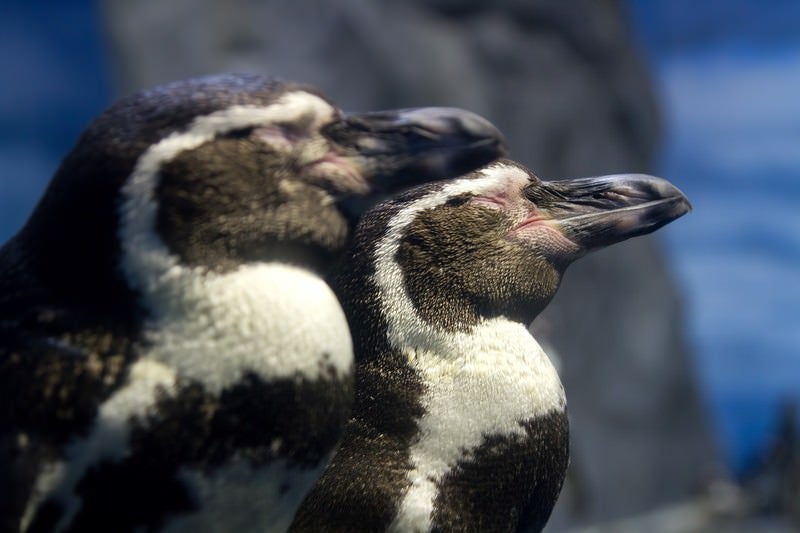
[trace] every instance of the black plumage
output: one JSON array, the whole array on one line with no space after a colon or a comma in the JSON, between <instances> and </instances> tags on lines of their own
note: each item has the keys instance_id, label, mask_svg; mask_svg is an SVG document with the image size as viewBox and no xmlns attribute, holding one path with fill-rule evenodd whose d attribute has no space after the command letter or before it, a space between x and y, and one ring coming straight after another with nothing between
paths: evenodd
<instances>
[{"instance_id":1,"label":"black plumage","mask_svg":"<svg viewBox=\"0 0 800 533\"><path fill-rule=\"evenodd\" d=\"M338 305L320 280L348 240L360 203L419 182L457 174L492 160L504 150L500 133L483 119L462 110L436 108L345 114L314 88L250 75L225 75L176 82L123 98L91 123L64 160L26 226L0 249L0 512L0 530L65 531L157 529L179 518L202 512L207 503L232 487L223 480L208 494L187 482L186 474L212 480L234 461L254 476L279 462L290 471L282 482L270 479L278 498L311 482L300 474L321 468L337 441L353 400L346 323L335 348L317 344L297 354L262 333L276 330L288 347L300 346L315 332L283 326L285 307L257 309L258 301L236 301L248 288L234 289L232 302L218 300L230 292L220 284L265 265L300 279L320 279L313 295L333 307L320 311L312 298L298 316L324 324L335 321ZM249 522L249 528L273 527L292 508L270 509L267 496L247 492L246 481L236 509L207 527L238 529L252 507L267 524ZM275 347L261 367L258 353L230 354L248 345ZM249 326L242 329L226 322L228 307L244 314ZM287 285L269 296L292 307L294 286ZM208 380L192 373L197 365L209 364ZM217 384L215 370L231 373ZM306 366L292 370L295 358Z\"/></svg>"}]
</instances>

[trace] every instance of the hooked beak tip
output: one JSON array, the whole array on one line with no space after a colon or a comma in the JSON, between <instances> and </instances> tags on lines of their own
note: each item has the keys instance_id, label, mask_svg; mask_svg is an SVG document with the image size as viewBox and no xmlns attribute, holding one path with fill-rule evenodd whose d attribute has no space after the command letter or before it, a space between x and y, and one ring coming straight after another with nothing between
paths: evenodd
<instances>
[{"instance_id":1,"label":"hooked beak tip","mask_svg":"<svg viewBox=\"0 0 800 533\"><path fill-rule=\"evenodd\" d=\"M566 237L586 250L599 248L637 236L651 233L691 211L692 206L685 194L667 180L653 176L641 174L626 174L552 182L551 187L557 191L561 200L554 204L552 217Z\"/></svg>"},{"instance_id":2,"label":"hooked beak tip","mask_svg":"<svg viewBox=\"0 0 800 533\"><path fill-rule=\"evenodd\" d=\"M403 109L403 110L347 114L335 129L330 130L328 134L344 151L361 160L374 185L379 188L388 189L402 188L429 181L450 178L470 172L507 154L506 142L501 133L491 122L472 112L457 108L437 107Z\"/></svg>"}]
</instances>

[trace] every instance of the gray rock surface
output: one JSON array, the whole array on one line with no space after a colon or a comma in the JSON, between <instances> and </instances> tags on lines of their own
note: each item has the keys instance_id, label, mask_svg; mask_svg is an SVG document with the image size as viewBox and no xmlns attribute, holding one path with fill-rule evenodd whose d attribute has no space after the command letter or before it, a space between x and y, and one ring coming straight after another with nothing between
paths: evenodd
<instances>
[{"instance_id":1,"label":"gray rock surface","mask_svg":"<svg viewBox=\"0 0 800 533\"><path fill-rule=\"evenodd\" d=\"M120 93L174 79L219 71L256 71L315 84L346 108L358 110L421 105L461 105L486 116L505 132L514 156L548 179L651 169L658 142L658 115L648 75L637 55L620 7L614 1L514 0L403 0L273 1L105 0L103 4ZM534 326L559 353L572 419L573 461L568 484L549 529L631 515L686 496L700 487L717 457L695 381L689 352L685 346L680 300L656 238L640 238L590 256L570 268L556 300Z\"/></svg>"}]
</instances>

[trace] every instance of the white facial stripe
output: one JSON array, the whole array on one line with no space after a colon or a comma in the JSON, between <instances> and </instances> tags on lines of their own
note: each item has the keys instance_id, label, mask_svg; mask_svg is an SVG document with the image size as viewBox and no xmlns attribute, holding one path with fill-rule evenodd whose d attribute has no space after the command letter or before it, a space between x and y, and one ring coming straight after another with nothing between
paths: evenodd
<instances>
[{"instance_id":1,"label":"white facial stripe","mask_svg":"<svg viewBox=\"0 0 800 533\"><path fill-rule=\"evenodd\" d=\"M389 223L387 234L377 245L375 281L387 321L389 342L405 354L409 362L420 374L426 386L426 392L422 399L425 413L418 423L420 439L410 450L411 463L414 467L407 477L411 483L390 530L429 530L437 483L463 456L464 452L480 445L486 434L524 434L519 421L565 409L564 391L557 374L546 355L524 325L501 318L485 320L467 333L442 331L421 318L406 291L401 268L395 259L402 235L420 212L443 205L448 199L461 194L490 195L522 186L529 178L525 172L515 167L499 164L483 170L478 178L456 180L425 196L399 211Z\"/></svg>"},{"instance_id":2,"label":"white facial stripe","mask_svg":"<svg viewBox=\"0 0 800 533\"><path fill-rule=\"evenodd\" d=\"M528 174L520 168L514 165L500 163L496 163L484 168L480 170L480 173L487 178L501 182L517 181L521 180L525 182L529 180Z\"/></svg>"}]
</instances>

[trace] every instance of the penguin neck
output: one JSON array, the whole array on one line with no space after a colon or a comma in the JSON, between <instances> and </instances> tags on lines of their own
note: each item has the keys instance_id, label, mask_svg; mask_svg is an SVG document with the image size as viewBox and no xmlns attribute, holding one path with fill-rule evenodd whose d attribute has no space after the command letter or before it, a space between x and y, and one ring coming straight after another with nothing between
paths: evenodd
<instances>
[{"instance_id":1,"label":"penguin neck","mask_svg":"<svg viewBox=\"0 0 800 533\"><path fill-rule=\"evenodd\" d=\"M380 321L385 322L385 344L393 351L398 351L421 376L427 391L426 396L436 395L442 375L447 374L465 379L463 393L475 396L475 401L485 406L488 414L498 409L507 409L510 415L519 405L519 411L512 414L524 418L564 409L565 400L562 386L555 369L549 359L523 323L501 316L486 318L478 317L475 322L445 329L426 319L418 310L408 292L403 268L397 260L400 237L410 218L401 212L388 224L388 230L375 244L371 254L374 271L372 278L375 300L380 302ZM480 381L497 385L507 381L512 391L520 386L531 394L507 404L482 390ZM357 360L369 356L369 350L356 345ZM349 307L360 305L358 301L345 297Z\"/></svg>"},{"instance_id":2,"label":"penguin neck","mask_svg":"<svg viewBox=\"0 0 800 533\"><path fill-rule=\"evenodd\" d=\"M553 364L524 324L505 317L479 318L476 323L445 330L422 317L405 289L401 268L394 260L376 261L373 281L377 300L381 305L381 320L385 325L385 346L392 352L399 352L404 363L413 368L421 379L424 390L422 404L424 411L420 425L431 425L421 433L446 434L453 431L460 436L453 438L453 453L458 453L458 446L467 446L479 441L483 432L518 432L520 420L564 410L566 402L562 385ZM369 359L372 349L356 345L356 360ZM470 424L457 423L440 417L439 409L445 418L456 412ZM391 250L381 252L379 243L377 257L393 258ZM467 435L460 432L470 428L475 431Z\"/></svg>"}]
</instances>

